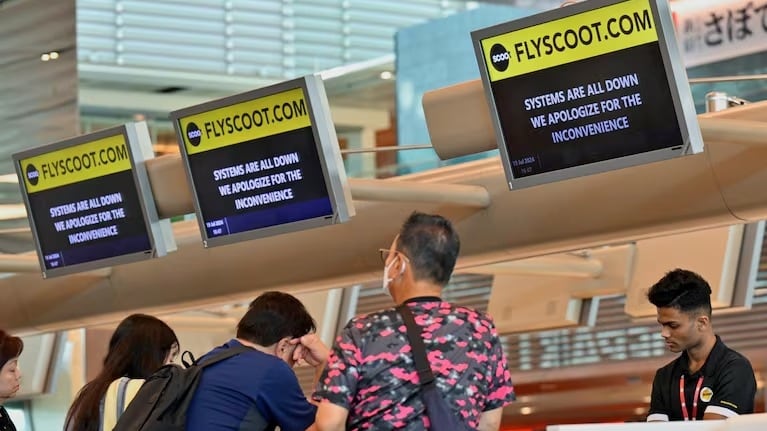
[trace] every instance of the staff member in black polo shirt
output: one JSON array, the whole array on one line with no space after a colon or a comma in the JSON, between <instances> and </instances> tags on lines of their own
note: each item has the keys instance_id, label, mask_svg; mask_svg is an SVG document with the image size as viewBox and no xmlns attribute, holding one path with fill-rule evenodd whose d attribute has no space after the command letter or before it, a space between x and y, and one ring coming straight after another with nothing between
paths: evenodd
<instances>
[{"instance_id":1,"label":"staff member in black polo shirt","mask_svg":"<svg viewBox=\"0 0 767 431\"><path fill-rule=\"evenodd\" d=\"M753 413L756 384L753 370L749 361L742 355L726 346L714 332L711 321L712 309L710 299L711 289L708 283L696 273L681 269L677 269L668 273L651 288L648 294L649 301L657 307L657 319L661 326L661 334L671 352L682 352L678 358L657 371L653 383L651 403L647 421L671 421L713 419L724 419L742 414Z\"/></svg>"}]
</instances>

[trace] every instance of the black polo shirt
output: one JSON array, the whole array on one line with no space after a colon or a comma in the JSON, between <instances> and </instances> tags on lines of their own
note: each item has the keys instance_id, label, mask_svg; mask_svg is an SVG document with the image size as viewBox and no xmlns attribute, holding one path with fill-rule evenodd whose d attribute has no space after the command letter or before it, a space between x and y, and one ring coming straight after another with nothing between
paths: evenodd
<instances>
[{"instance_id":1,"label":"black polo shirt","mask_svg":"<svg viewBox=\"0 0 767 431\"><path fill-rule=\"evenodd\" d=\"M675 360L657 371L653 383L651 403L647 420L678 421L684 420L680 392L680 379L684 376L684 392L688 418L692 416L693 400L700 376L703 378L698 397L696 420L702 420L705 413L713 413L728 417L753 413L756 390L756 381L751 364L744 356L729 348L716 335L716 343L703 366L695 373L689 374L688 357L686 350Z\"/></svg>"}]
</instances>

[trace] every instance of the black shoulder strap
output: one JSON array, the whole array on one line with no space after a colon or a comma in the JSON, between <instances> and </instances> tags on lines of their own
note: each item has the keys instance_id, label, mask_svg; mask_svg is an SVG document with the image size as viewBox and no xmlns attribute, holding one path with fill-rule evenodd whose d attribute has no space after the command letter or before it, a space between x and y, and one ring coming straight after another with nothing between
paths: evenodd
<instances>
[{"instance_id":1,"label":"black shoulder strap","mask_svg":"<svg viewBox=\"0 0 767 431\"><path fill-rule=\"evenodd\" d=\"M195 364L197 361L194 356L192 352L191 352L187 350L181 354L181 361L184 367L188 368Z\"/></svg>"},{"instance_id":2,"label":"black shoulder strap","mask_svg":"<svg viewBox=\"0 0 767 431\"><path fill-rule=\"evenodd\" d=\"M206 367L242 353L253 350L252 348L242 345L237 345L224 349L221 351L207 357L201 358L195 362L195 365L198 365L202 367Z\"/></svg>"},{"instance_id":3,"label":"black shoulder strap","mask_svg":"<svg viewBox=\"0 0 767 431\"><path fill-rule=\"evenodd\" d=\"M435 378L428 361L425 346L422 337L422 332L420 328L416 323L413 315L407 304L400 304L396 309L402 317L407 329L407 333L413 353L413 357L420 383L423 386L433 382Z\"/></svg>"}]
</instances>

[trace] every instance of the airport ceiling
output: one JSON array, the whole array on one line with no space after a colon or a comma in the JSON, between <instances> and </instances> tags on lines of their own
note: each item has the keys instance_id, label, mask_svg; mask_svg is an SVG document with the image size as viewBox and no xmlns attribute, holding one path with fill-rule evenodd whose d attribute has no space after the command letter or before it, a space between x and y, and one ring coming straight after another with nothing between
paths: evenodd
<instances>
[{"instance_id":1,"label":"airport ceiling","mask_svg":"<svg viewBox=\"0 0 767 431\"><path fill-rule=\"evenodd\" d=\"M171 74L166 80L133 78L123 73L100 73L78 65L75 47L75 0L63 0L40 7L43 0L0 1L0 86L0 207L0 253L17 253L33 251L33 247L11 157L16 152L74 136L79 133L80 117L85 116L128 118L138 115L151 119L163 120L167 119L168 110L152 111L151 107L138 111L133 106L125 107L127 99L139 102L147 97L198 103L256 88L270 83L262 80L224 77L211 80L209 75L175 77ZM394 108L394 55L323 71L330 105L354 109L361 108L392 112ZM94 96L108 102L93 106L87 104ZM29 30L42 28L46 31Z\"/></svg>"},{"instance_id":2,"label":"airport ceiling","mask_svg":"<svg viewBox=\"0 0 767 431\"><path fill-rule=\"evenodd\" d=\"M120 100L114 100L111 105L100 104L95 106L89 104L91 95L107 91L113 94L122 94L133 99L139 99L143 96L154 97L161 95L170 100L177 98L186 100L197 99L204 101L227 96L256 88L271 83L260 80L233 79L223 76L214 80L204 77L169 79L155 85L147 83L146 80L131 82L126 76L113 73L94 73L84 68L80 72L79 84L81 99L80 104L81 114L102 116L139 114L165 120L167 112L161 111L153 112L149 106L143 112L137 112L132 108L120 104ZM393 113L395 101L395 87L394 56L392 55L360 63L342 66L321 72L331 106L380 110Z\"/></svg>"},{"instance_id":3,"label":"airport ceiling","mask_svg":"<svg viewBox=\"0 0 767 431\"><path fill-rule=\"evenodd\" d=\"M0 125L0 175L13 173L10 155L19 150L38 146L76 133L77 114L95 114L89 106L76 107L78 92L108 90L116 94L161 94L169 96L192 96L204 100L229 95L248 88L248 81L243 79L227 84L226 78L212 80L198 79L192 82L182 79L157 81L156 85L121 74L103 74L80 67L79 78L75 46L74 0L57 1L55 7L36 7L40 0L0 0L0 76L4 76L0 83ZM369 108L393 111L395 100L395 75L385 75L394 71L394 55L389 57L327 71L327 90L332 104L353 108ZM542 10L554 8L561 4L562 0L482 0L475 3L502 4ZM0 204L18 202L18 194L13 186L7 188L3 183L0 187ZM123 115L118 97L111 110L100 106L98 114L105 115L114 114ZM57 58L43 61L43 56L54 51ZM264 85L261 81L252 80L252 86ZM35 130L34 134L27 134L24 130ZM24 31L41 28L45 31ZM382 80L382 74L392 78Z\"/></svg>"},{"instance_id":4,"label":"airport ceiling","mask_svg":"<svg viewBox=\"0 0 767 431\"><path fill-rule=\"evenodd\" d=\"M0 83L0 125L0 175L13 173L10 155L19 150L37 146L76 134L77 114L93 114L88 106L76 107L78 92L107 89L118 92L137 94L164 94L170 97L183 95L209 99L229 95L249 88L247 78L227 83L227 77L187 80L180 78L155 81L157 85L122 74L99 73L77 64L74 14L75 0L56 1L56 7L42 6L41 0L0 0L0 76L4 76ZM382 79L382 73L394 72L394 56L328 71L326 87L332 104L353 108L361 107L394 111L394 78ZM493 3L540 9L552 8L560 4L560 0L487 0L474 3ZM0 202L17 202L18 196L6 193L5 187L0 185ZM250 88L262 86L265 82L254 79L250 81ZM119 100L114 101L114 113L121 114ZM54 52L56 57L43 61L45 54ZM24 132L28 130L36 130L32 135ZM103 109L100 114L111 114Z\"/></svg>"},{"instance_id":5,"label":"airport ceiling","mask_svg":"<svg viewBox=\"0 0 767 431\"><path fill-rule=\"evenodd\" d=\"M0 111L0 175L12 172L11 154L21 149L43 144L63 133L71 135L74 130L77 112L76 73L74 21L70 18L74 13L74 0L64 0L51 7L39 8L34 2L20 1L0 5L0 42L0 66L0 94L2 98ZM42 61L42 54L56 52L56 60ZM29 31L26 29L42 27L47 31Z\"/></svg>"}]
</instances>

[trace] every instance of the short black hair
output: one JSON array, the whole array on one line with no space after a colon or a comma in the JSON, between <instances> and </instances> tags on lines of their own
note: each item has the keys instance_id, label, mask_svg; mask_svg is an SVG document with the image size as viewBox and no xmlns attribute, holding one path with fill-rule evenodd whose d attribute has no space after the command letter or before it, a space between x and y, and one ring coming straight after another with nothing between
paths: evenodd
<instances>
[{"instance_id":1,"label":"short black hair","mask_svg":"<svg viewBox=\"0 0 767 431\"><path fill-rule=\"evenodd\" d=\"M450 280L460 249L460 240L450 221L441 216L417 212L413 212L404 223L400 231L396 248L408 257L416 280L428 280L444 287Z\"/></svg>"},{"instance_id":2,"label":"short black hair","mask_svg":"<svg viewBox=\"0 0 767 431\"><path fill-rule=\"evenodd\" d=\"M315 322L302 303L295 297L286 293L273 291L264 293L251 302L248 310L237 325L237 337L252 342L261 346L272 346L284 337L297 338L308 334L316 330Z\"/></svg>"},{"instance_id":3,"label":"short black hair","mask_svg":"<svg viewBox=\"0 0 767 431\"><path fill-rule=\"evenodd\" d=\"M697 273L687 270L677 268L669 272L649 289L648 298L651 303L659 308L671 307L687 313L704 313L710 317L712 310L710 295L712 291L708 282Z\"/></svg>"}]
</instances>

